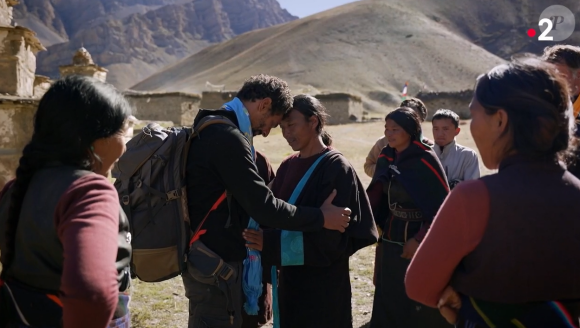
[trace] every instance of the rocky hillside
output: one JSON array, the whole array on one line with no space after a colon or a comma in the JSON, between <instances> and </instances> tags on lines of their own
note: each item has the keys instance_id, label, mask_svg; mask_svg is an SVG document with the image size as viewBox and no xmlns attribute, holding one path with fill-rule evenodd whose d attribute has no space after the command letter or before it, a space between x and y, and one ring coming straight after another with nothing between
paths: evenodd
<instances>
[{"instance_id":1,"label":"rocky hillside","mask_svg":"<svg viewBox=\"0 0 580 328\"><path fill-rule=\"evenodd\" d=\"M123 89L147 77L162 68L198 51L211 44L230 39L235 36L253 30L267 27L297 19L279 6L277 0L22 0L20 5L15 7L15 16L18 24L29 27L36 31L48 51L39 53L37 64L39 74L58 77L58 65L68 64L75 50L83 46L91 53L96 63L109 69L109 81Z\"/></svg>"},{"instance_id":2,"label":"rocky hillside","mask_svg":"<svg viewBox=\"0 0 580 328\"><path fill-rule=\"evenodd\" d=\"M237 89L247 76L259 73L268 73L282 77L290 83L295 92L349 92L362 96L368 110L395 104L400 101L399 94L405 82L409 80L409 93L414 95L420 91L458 91L472 88L477 76L516 53L524 51L540 52L550 42L540 42L527 36L526 31L530 28L538 28L538 16L550 4L545 0L527 0L515 1L493 0L478 1L474 0L362 0L285 24L247 33L228 41L205 49L161 71L131 88L139 90L167 90L197 92L203 91L205 80L215 84L226 84L227 89ZM578 12L580 3L574 0L562 0L563 4ZM578 44L580 34L576 32L568 41Z\"/></svg>"}]
</instances>

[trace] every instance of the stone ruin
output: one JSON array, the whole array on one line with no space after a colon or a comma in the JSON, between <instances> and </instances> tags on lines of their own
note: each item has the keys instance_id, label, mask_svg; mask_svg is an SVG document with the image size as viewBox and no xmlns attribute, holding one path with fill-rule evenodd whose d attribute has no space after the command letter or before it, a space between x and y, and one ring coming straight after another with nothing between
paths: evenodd
<instances>
[{"instance_id":1,"label":"stone ruin","mask_svg":"<svg viewBox=\"0 0 580 328\"><path fill-rule=\"evenodd\" d=\"M48 81L47 77L35 75L36 69L36 53L46 50L42 45L32 30L21 26L16 26L13 22L12 7L18 4L18 0L0 0L0 133L0 188L2 188L9 179L13 178L22 150L31 138L33 119L39 100L45 90Z\"/></svg>"},{"instance_id":2,"label":"stone ruin","mask_svg":"<svg viewBox=\"0 0 580 328\"><path fill-rule=\"evenodd\" d=\"M359 122L363 121L364 110L362 100L359 96L346 93L322 93L314 96L325 106L329 115L328 120L328 125L345 124Z\"/></svg>"},{"instance_id":3,"label":"stone ruin","mask_svg":"<svg viewBox=\"0 0 580 328\"><path fill-rule=\"evenodd\" d=\"M36 69L36 56L38 52L46 50L40 42L33 31L25 27L17 26L13 23L12 7L18 4L19 0L0 0L0 144L0 189L14 176L22 150L29 141L33 130L33 119L40 99L51 85L50 79L45 76L35 75ZM74 75L90 76L106 83L107 70L95 64L90 54L83 46L74 55L72 59L72 64L59 67L61 76ZM126 139L133 136L133 125L138 121L132 116L129 120L129 127Z\"/></svg>"},{"instance_id":4,"label":"stone ruin","mask_svg":"<svg viewBox=\"0 0 580 328\"><path fill-rule=\"evenodd\" d=\"M440 109L448 109L454 111L462 119L470 119L471 117L469 106L473 96L473 90L471 89L455 92L419 92L415 97L420 98L428 109L428 113L427 120L430 121L435 112Z\"/></svg>"},{"instance_id":5,"label":"stone ruin","mask_svg":"<svg viewBox=\"0 0 580 328\"><path fill-rule=\"evenodd\" d=\"M95 64L90 53L83 47L79 48L73 56L72 60L72 64L60 66L59 71L62 78L69 75L80 75L93 77L103 82L106 82L107 74L108 70Z\"/></svg>"},{"instance_id":6,"label":"stone ruin","mask_svg":"<svg viewBox=\"0 0 580 328\"><path fill-rule=\"evenodd\" d=\"M142 120L147 121L170 121L174 124L180 126L185 126L192 125L193 121L199 110L202 97L200 95L182 92L142 92L131 90L125 90L124 95L131 104L134 110L134 114Z\"/></svg>"}]
</instances>

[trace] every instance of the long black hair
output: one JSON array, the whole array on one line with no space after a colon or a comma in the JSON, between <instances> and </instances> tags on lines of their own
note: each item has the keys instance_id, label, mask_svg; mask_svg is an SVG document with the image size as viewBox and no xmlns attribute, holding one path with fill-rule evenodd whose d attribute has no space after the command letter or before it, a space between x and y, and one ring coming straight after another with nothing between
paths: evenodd
<instances>
[{"instance_id":1,"label":"long black hair","mask_svg":"<svg viewBox=\"0 0 580 328\"><path fill-rule=\"evenodd\" d=\"M515 151L520 154L538 158L556 159L568 153L573 129L572 109L568 89L566 82L557 72L554 66L531 55L527 55L515 59L510 63L497 66L487 73L480 76L477 80L474 97L485 110L487 115L491 115L502 109L507 113L509 120L505 134L510 135L513 141L504 152Z\"/></svg>"},{"instance_id":2,"label":"long black hair","mask_svg":"<svg viewBox=\"0 0 580 328\"><path fill-rule=\"evenodd\" d=\"M330 146L332 143L332 137L324 128L325 125L329 116L325 107L321 103L318 99L310 95L305 94L302 94L294 96L292 109L296 110L302 114L307 121L311 116L316 116L318 120L318 124L316 128L317 133L321 136L323 142L326 146Z\"/></svg>"},{"instance_id":3,"label":"long black hair","mask_svg":"<svg viewBox=\"0 0 580 328\"><path fill-rule=\"evenodd\" d=\"M92 152L92 145L95 140L112 136L122 130L131 111L131 107L123 95L112 86L86 76L68 76L55 82L41 99L34 120L32 139L24 148L19 163L13 185L6 230L6 249L2 249L3 276L14 259L14 246L16 230L24 198L31 180L36 172L48 164L57 163L74 166L86 170L92 170L95 161L99 161L98 157Z\"/></svg>"}]
</instances>

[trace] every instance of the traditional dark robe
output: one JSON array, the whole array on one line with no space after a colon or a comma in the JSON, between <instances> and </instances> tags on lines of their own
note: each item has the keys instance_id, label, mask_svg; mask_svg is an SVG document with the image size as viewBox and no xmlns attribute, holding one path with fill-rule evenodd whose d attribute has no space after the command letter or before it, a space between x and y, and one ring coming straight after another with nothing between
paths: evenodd
<instances>
[{"instance_id":1,"label":"traditional dark robe","mask_svg":"<svg viewBox=\"0 0 580 328\"><path fill-rule=\"evenodd\" d=\"M361 183L354 169L344 156L336 150L329 149L322 153L306 158L301 158L296 154L283 161L277 172L272 188L275 196L288 201L298 183L310 167L320 156L324 156L318 164L297 199L296 205L320 207L333 190L338 190L333 204L340 207L345 206L352 210L350 226L345 233L324 229L320 231L303 233L303 243L304 265L290 266L281 266L281 230L269 230L264 232L264 245L262 253L263 262L278 266L280 272L279 285L280 328L352 328L351 297L351 289L349 273L349 256L362 248L376 243L378 235L367 196Z\"/></svg>"},{"instance_id":2,"label":"traditional dark robe","mask_svg":"<svg viewBox=\"0 0 580 328\"><path fill-rule=\"evenodd\" d=\"M370 328L450 327L436 309L427 307L408 298L405 290L404 279L410 260L402 258L403 246L409 239L414 238L419 242L424 238L432 221L444 200L449 192L447 178L435 153L430 147L414 140L401 154L388 146L383 149L378 159L375 174L367 190L368 195L371 202L376 223L383 230L381 259L379 259Z\"/></svg>"}]
</instances>

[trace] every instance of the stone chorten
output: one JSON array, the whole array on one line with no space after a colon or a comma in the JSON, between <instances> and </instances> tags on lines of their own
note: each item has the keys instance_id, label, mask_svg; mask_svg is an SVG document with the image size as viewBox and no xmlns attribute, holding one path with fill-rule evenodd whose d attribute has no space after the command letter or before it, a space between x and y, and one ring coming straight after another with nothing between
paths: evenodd
<instances>
[{"instance_id":1,"label":"stone chorten","mask_svg":"<svg viewBox=\"0 0 580 328\"><path fill-rule=\"evenodd\" d=\"M39 99L49 82L48 78L35 75L36 69L36 54L40 51L45 50L33 31L25 27L17 26L13 22L12 7L18 4L18 0L0 0L0 189L9 180L13 178L24 146L28 143L31 137L33 128L33 118L37 108Z\"/></svg>"},{"instance_id":2,"label":"stone chorten","mask_svg":"<svg viewBox=\"0 0 580 328\"><path fill-rule=\"evenodd\" d=\"M83 47L79 48L73 56L72 60L72 64L60 66L59 69L61 77L72 75L77 75L90 76L96 78L104 83L106 80L108 70L99 66L95 64L89 52Z\"/></svg>"},{"instance_id":3,"label":"stone chorten","mask_svg":"<svg viewBox=\"0 0 580 328\"><path fill-rule=\"evenodd\" d=\"M0 0L0 77L0 94L23 97L34 97L34 88L36 65L36 54L40 51L46 50L42 45L33 31L27 28L19 26L14 26L12 19L12 6L19 4L18 0Z\"/></svg>"}]
</instances>

